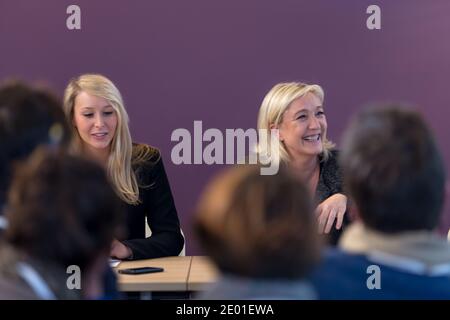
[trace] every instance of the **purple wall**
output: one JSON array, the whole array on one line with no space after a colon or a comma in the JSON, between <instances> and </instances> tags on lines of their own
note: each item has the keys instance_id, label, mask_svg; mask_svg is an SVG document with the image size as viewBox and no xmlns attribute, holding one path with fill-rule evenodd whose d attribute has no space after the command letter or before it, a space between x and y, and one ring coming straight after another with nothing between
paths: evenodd
<instances>
[{"instance_id":1,"label":"purple wall","mask_svg":"<svg viewBox=\"0 0 450 320\"><path fill-rule=\"evenodd\" d=\"M116 83L123 94L131 119L131 130L135 141L145 142L161 148L187 240L188 255L198 253L190 228L191 213L202 186L220 166L190 165L174 166L170 160L170 152L174 144L170 140L171 132L178 127L192 129L194 120L202 120L205 128L248 128L256 126L256 115L263 96L276 81L301 80L320 83L326 91L326 106L331 138L337 142L350 116L364 104L371 101L398 100L419 105L435 132L446 161L447 170L450 170L450 147L448 140L450 54L448 35L450 31L450 2L446 0L423 1L323 0L308 1L292 0L132 0L128 1L84 0L0 0L0 80L14 76L34 81L43 80L60 93L70 77L87 72L104 73ZM69 32L66 27L66 9L71 3L81 6L82 30ZM381 6L382 30L370 32L366 27L366 9L371 3ZM445 216L450 216L448 205ZM450 224L448 217L445 226Z\"/></svg>"}]
</instances>

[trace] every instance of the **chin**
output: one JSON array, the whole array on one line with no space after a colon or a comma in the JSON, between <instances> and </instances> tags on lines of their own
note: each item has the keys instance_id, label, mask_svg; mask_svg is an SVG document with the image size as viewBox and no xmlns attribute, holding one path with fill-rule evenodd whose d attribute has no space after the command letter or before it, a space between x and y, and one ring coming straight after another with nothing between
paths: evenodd
<instances>
[{"instance_id":1,"label":"chin","mask_svg":"<svg viewBox=\"0 0 450 320\"><path fill-rule=\"evenodd\" d=\"M323 148L316 148L318 149L313 149L305 150L305 153L311 155L319 156L323 151Z\"/></svg>"},{"instance_id":2,"label":"chin","mask_svg":"<svg viewBox=\"0 0 450 320\"><path fill-rule=\"evenodd\" d=\"M108 147L109 147L110 143L110 142L101 143L95 142L90 144L92 148L99 149L104 149Z\"/></svg>"}]
</instances>

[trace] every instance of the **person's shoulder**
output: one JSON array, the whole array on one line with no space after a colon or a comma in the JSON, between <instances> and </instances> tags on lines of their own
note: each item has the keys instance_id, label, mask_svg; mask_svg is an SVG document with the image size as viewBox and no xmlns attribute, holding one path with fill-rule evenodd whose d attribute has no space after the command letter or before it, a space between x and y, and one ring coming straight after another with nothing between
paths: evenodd
<instances>
[{"instance_id":1,"label":"person's shoulder","mask_svg":"<svg viewBox=\"0 0 450 320\"><path fill-rule=\"evenodd\" d=\"M332 158L336 158L337 159L340 153L340 150L335 148L334 148L330 150L330 153Z\"/></svg>"},{"instance_id":2,"label":"person's shoulder","mask_svg":"<svg viewBox=\"0 0 450 320\"><path fill-rule=\"evenodd\" d=\"M351 254L338 249L326 251L321 262L312 273L310 280L318 295L319 299L325 300L367 299L367 288L366 283L369 276L367 273L367 261L365 257L360 255Z\"/></svg>"},{"instance_id":3,"label":"person's shoulder","mask_svg":"<svg viewBox=\"0 0 450 320\"><path fill-rule=\"evenodd\" d=\"M337 149L333 149L329 150L327 155L326 157L322 155L321 160L322 171L323 169L325 173L327 175L335 176L339 171L340 167L339 162L340 151Z\"/></svg>"},{"instance_id":4,"label":"person's shoulder","mask_svg":"<svg viewBox=\"0 0 450 320\"><path fill-rule=\"evenodd\" d=\"M320 263L317 266L315 274L322 278L333 278L340 275L352 275L352 277L361 277L366 275L367 266L371 264L365 255L363 254L350 253L338 247L328 247L323 251Z\"/></svg>"},{"instance_id":5,"label":"person's shoulder","mask_svg":"<svg viewBox=\"0 0 450 320\"><path fill-rule=\"evenodd\" d=\"M336 264L352 265L354 263L360 264L364 264L368 262L367 258L364 254L348 252L338 246L336 247L328 247L324 250L323 257L323 262L331 265Z\"/></svg>"},{"instance_id":6,"label":"person's shoulder","mask_svg":"<svg viewBox=\"0 0 450 320\"><path fill-rule=\"evenodd\" d=\"M323 157L325 162L328 162L337 163L339 158L340 152L338 149L332 148L334 149L328 150L328 155L327 157Z\"/></svg>"},{"instance_id":7,"label":"person's shoulder","mask_svg":"<svg viewBox=\"0 0 450 320\"><path fill-rule=\"evenodd\" d=\"M20 282L18 277L12 278L11 277L7 278L2 275L0 277L0 300L35 300L40 298L32 291L21 281Z\"/></svg>"},{"instance_id":8,"label":"person's shoulder","mask_svg":"<svg viewBox=\"0 0 450 320\"><path fill-rule=\"evenodd\" d=\"M161 155L160 151L156 148L152 146L146 144L138 143L133 143L132 148L132 167L135 173L140 185L150 185L152 182L162 169L162 164Z\"/></svg>"},{"instance_id":9,"label":"person's shoulder","mask_svg":"<svg viewBox=\"0 0 450 320\"><path fill-rule=\"evenodd\" d=\"M157 163L161 161L161 154L160 150L155 147L146 144L140 143L133 143L132 148L132 164L135 169L142 167L150 168L154 167Z\"/></svg>"}]
</instances>

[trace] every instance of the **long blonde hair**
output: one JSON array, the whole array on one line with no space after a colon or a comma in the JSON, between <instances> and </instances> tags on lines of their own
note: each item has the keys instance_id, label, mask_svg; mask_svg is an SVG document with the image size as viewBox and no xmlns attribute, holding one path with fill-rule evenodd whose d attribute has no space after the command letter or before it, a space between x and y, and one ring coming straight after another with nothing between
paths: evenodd
<instances>
[{"instance_id":1,"label":"long blonde hair","mask_svg":"<svg viewBox=\"0 0 450 320\"><path fill-rule=\"evenodd\" d=\"M286 162L291 160L284 143L276 143L280 146L276 153L271 148L271 125L279 126L281 123L285 112L293 101L309 93L311 93L318 97L323 104L324 98L324 91L320 86L315 84L311 85L299 82L291 82L289 83L280 83L275 85L266 95L259 110L258 119L258 130L262 129L267 130L269 139L260 141L257 151L261 156L271 158L273 154L279 154L280 159L273 159L274 161L279 160ZM330 154L330 150L336 145L327 139L325 134L322 141L323 147L322 158L325 162Z\"/></svg>"},{"instance_id":2,"label":"long blonde hair","mask_svg":"<svg viewBox=\"0 0 450 320\"><path fill-rule=\"evenodd\" d=\"M111 142L111 148L107 166L108 175L116 192L121 199L127 203L135 205L139 203L139 186L137 178L132 166L132 158L133 148L132 141L128 126L129 118L124 106L122 97L116 86L107 78L98 74L85 74L71 79L64 93L64 111L69 123L73 123L75 100L78 95L83 92L106 99L111 105L116 113L118 122L115 134ZM77 129L72 125L73 133L73 140L71 146L72 151L76 153L81 153L82 142Z\"/></svg>"}]
</instances>

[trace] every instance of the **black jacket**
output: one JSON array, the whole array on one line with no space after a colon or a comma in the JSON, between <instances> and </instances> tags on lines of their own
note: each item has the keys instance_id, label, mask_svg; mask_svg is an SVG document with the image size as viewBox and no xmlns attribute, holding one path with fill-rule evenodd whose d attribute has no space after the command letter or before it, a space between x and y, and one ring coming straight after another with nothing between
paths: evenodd
<instances>
[{"instance_id":1,"label":"black jacket","mask_svg":"<svg viewBox=\"0 0 450 320\"><path fill-rule=\"evenodd\" d=\"M128 232L127 238L122 242L132 250L132 259L144 259L178 255L182 250L184 243L184 239L181 233L179 221L168 179L166 174L161 156L159 151L155 150L151 158L144 162L133 167L138 179L141 203L137 205L132 205L124 203L126 216L126 224ZM145 217L152 232L151 237L145 238ZM133 145L134 149L139 145Z\"/></svg>"}]
</instances>

